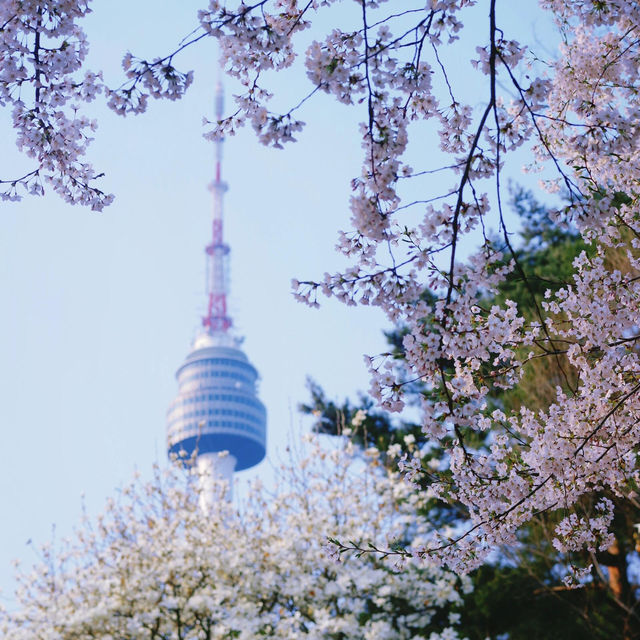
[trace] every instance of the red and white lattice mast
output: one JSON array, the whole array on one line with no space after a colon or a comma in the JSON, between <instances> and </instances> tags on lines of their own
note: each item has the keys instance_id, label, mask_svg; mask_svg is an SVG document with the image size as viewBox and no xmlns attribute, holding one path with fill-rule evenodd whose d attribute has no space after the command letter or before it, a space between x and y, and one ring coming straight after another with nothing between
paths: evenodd
<instances>
[{"instance_id":1,"label":"red and white lattice mast","mask_svg":"<svg viewBox=\"0 0 640 640\"><path fill-rule=\"evenodd\" d=\"M227 333L233 322L228 314L227 304L228 286L228 259L230 248L223 240L223 197L228 185L222 180L221 172L222 164L223 138L219 138L216 142L216 156L215 179L209 186L213 199L212 239L210 244L206 246L207 264L207 313L201 320L208 333ZM215 103L217 121L222 120L224 103L222 85L218 82Z\"/></svg>"}]
</instances>

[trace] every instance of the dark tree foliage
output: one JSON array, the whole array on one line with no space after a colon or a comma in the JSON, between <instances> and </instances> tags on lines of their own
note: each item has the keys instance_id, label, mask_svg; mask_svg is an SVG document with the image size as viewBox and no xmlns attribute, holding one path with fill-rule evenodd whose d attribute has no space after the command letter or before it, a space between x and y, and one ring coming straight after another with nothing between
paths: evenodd
<instances>
[{"instance_id":1,"label":"dark tree foliage","mask_svg":"<svg viewBox=\"0 0 640 640\"><path fill-rule=\"evenodd\" d=\"M640 520L640 503L607 494L616 506L614 525L616 543L605 552L567 558L552 546L553 527L563 514L551 513L541 515L519 533L519 545L496 554L495 562L478 569L473 576L474 592L465 598L461 634L472 640L503 637L512 640L603 640L640 638L639 587L633 583L630 566L639 560L634 524ZM571 285L572 261L582 252L591 250L574 229L558 227L551 218L549 210L535 200L532 194L520 188L513 188L511 204L521 220L519 248L514 252L518 266L500 287L497 297L486 301L493 304L508 298L515 301L527 319L535 321L546 290ZM396 419L377 409L370 398L361 394L356 402L346 401L338 403L327 399L320 385L309 380L310 402L300 406L301 412L315 416L314 428L318 433L341 434L361 409L367 415L351 436L358 445L386 450L390 444L398 443L404 447L406 435L421 438L420 425ZM508 412L527 400L527 406L544 409L552 402L558 386L569 390L574 383L575 375L562 351L562 345L551 336L549 350L554 352L554 358L541 358L526 365L523 382L514 390L492 394L492 408L499 407ZM457 503L446 504L432 499L425 508L435 527L461 522L467 515ZM558 581L559 568L569 562L580 565L593 564L592 579L579 589L569 589ZM426 446L424 485L428 484L430 470L436 468L435 462L442 462L439 474L446 474L446 449ZM391 354L402 364L404 328L398 327L385 333ZM430 390L413 382L412 389L416 396L430 397ZM608 259L624 269L624 256L612 254ZM583 512L589 515L594 503L593 498L582 501ZM486 443L477 441L469 444L478 449ZM491 240L499 246L500 239Z\"/></svg>"},{"instance_id":2,"label":"dark tree foliage","mask_svg":"<svg viewBox=\"0 0 640 640\"><path fill-rule=\"evenodd\" d=\"M353 404L347 399L340 404L327 399L321 386L312 379L308 378L307 385L311 398L307 404L301 403L298 408L304 414L315 416L314 429L316 433L335 435L341 434L346 427L351 425L357 412L362 411L366 414L358 428L353 431L352 438L355 443L364 448L375 447L381 451L386 451L390 445L397 442L401 443L406 435L412 434L417 438L422 434L419 425L404 421L397 424L393 423L388 413L375 409L374 400L360 393L357 404Z\"/></svg>"}]
</instances>

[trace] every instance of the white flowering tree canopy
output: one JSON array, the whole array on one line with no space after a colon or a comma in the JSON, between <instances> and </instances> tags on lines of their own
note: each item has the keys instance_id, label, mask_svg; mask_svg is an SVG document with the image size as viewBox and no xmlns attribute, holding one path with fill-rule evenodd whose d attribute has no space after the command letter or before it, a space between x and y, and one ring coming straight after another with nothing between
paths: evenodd
<instances>
[{"instance_id":1,"label":"white flowering tree canopy","mask_svg":"<svg viewBox=\"0 0 640 640\"><path fill-rule=\"evenodd\" d=\"M136 481L122 491L97 520L84 522L75 539L57 549L43 549L43 563L21 577L16 612L0 614L0 634L4 640L113 640L126 637L138 640L190 640L280 638L395 640L426 638L433 640L458 640L456 629L463 594L471 589L470 582L424 561L410 560L400 572L394 565L398 557L344 555L338 563L327 550L327 539L335 535L364 545L368 540L382 538L407 544L427 526L416 513L416 502L409 486L378 463L378 451L369 451L365 458L350 447L320 447L317 442L307 447L307 454L282 466L275 490L254 484L240 509L223 499L226 488L220 484L218 499L207 498L204 513L197 476L174 468L164 471L156 469L152 482Z\"/></svg>"},{"instance_id":2,"label":"white flowering tree canopy","mask_svg":"<svg viewBox=\"0 0 640 640\"><path fill-rule=\"evenodd\" d=\"M361 115L362 170L352 178L351 229L340 235L339 248L350 260L349 268L318 281L293 282L296 296L314 306L320 292L352 304L377 305L393 323L407 326L402 372L385 356L369 359L373 393L386 409L402 410L406 385L417 378L431 391L422 406L423 437L445 445L450 466L445 473L424 473L417 462L408 471L434 494L465 506L470 524L455 537L434 536L416 553L437 556L456 569L469 570L482 562L494 547L514 542L518 529L540 511L565 511L556 531L556 547L563 552L585 549L593 553L611 544L612 500L633 497L637 493L640 432L640 247L639 170L640 6L633 0L541 0L540 7L554 21L559 49L544 60L510 35L497 0L359 0L355 5L337 0L212 0L198 13L199 28L190 41L209 36L218 39L227 72L243 84L230 116L209 126L209 136L229 135L248 122L262 143L281 148L304 128L300 116L309 100L322 91ZM14 197L23 185L38 193L47 180L67 199L100 208L110 200L93 186L95 173L82 159L92 125L70 107L103 91L119 113L142 112L149 97L179 97L192 79L172 66L177 51L149 62L128 54L124 62L128 81L116 92L103 87L98 74L81 74L86 42L78 26L88 2L9 0L0 4L0 101L13 109L19 144L38 165L30 175L5 180L5 197ZM545 299L530 298L535 317L526 319L513 301L489 302L497 287L509 274L529 283L530 273L517 261L503 209L505 173L521 149L528 149L528 171L540 171L542 189L563 194L553 214L559 224L575 224L589 249L575 258L572 279L549 282ZM561 361L555 401L543 408L520 407L506 412L488 400L498 391L516 388L530 362L543 358ZM270 111L269 74L286 70L295 74L300 55L311 87L287 112ZM481 91L468 94L472 76L480 79ZM463 261L461 242L478 249ZM473 446L479 434L488 434L485 447ZM476 43L457 50L462 35ZM580 510L585 497L593 509Z\"/></svg>"}]
</instances>

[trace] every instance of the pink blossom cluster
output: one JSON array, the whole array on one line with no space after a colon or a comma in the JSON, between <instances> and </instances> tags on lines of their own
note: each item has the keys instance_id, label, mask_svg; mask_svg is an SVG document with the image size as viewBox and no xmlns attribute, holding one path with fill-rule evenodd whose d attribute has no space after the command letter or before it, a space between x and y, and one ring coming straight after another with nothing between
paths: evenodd
<instances>
[{"instance_id":1,"label":"pink blossom cluster","mask_svg":"<svg viewBox=\"0 0 640 640\"><path fill-rule=\"evenodd\" d=\"M126 81L117 90L104 86L101 73L84 69L89 43L79 23L90 12L89 0L9 0L0 4L0 107L11 108L18 149L34 161L33 168L22 175L0 178L0 197L5 200L19 200L25 192L36 195L44 194L45 185L49 185L69 203L87 205L98 212L112 202L114 196L106 193L98 186L101 176L84 158L98 124L82 112L82 106L103 93L109 107L119 114L138 113L145 111L149 97L179 99L192 82L192 72L180 72L172 65L173 54L149 61L126 54L123 60Z\"/></svg>"},{"instance_id":2,"label":"pink blossom cluster","mask_svg":"<svg viewBox=\"0 0 640 640\"><path fill-rule=\"evenodd\" d=\"M157 58L150 62L127 53L123 59L122 66L128 79L122 86L115 90L107 89L108 106L120 115L145 113L149 97L175 100L181 98L192 82L193 78L193 72L182 73L171 64L172 55L165 58Z\"/></svg>"},{"instance_id":3,"label":"pink blossom cluster","mask_svg":"<svg viewBox=\"0 0 640 640\"><path fill-rule=\"evenodd\" d=\"M207 9L199 12L199 21L206 34L217 38L227 73L239 79L245 89L244 93L235 96L238 109L234 114L214 127L205 137L213 139L221 135L232 134L240 126L250 123L262 143L280 148L287 142L295 141L294 134L302 129L303 123L292 116L292 111L282 114L271 112L266 105L272 94L261 85L261 74L269 70L280 70L289 67L295 59L293 36L308 27L309 23L305 16L310 5L331 4L330 0L319 2L310 2L306 8L301 8L296 1L283 0L275 2L273 13L266 10L267 2L260 2L250 5L240 2L230 7L217 0L211 0Z\"/></svg>"},{"instance_id":4,"label":"pink blossom cluster","mask_svg":"<svg viewBox=\"0 0 640 640\"><path fill-rule=\"evenodd\" d=\"M34 161L34 168L25 174L0 180L0 197L4 200L19 200L23 190L33 194L42 194L47 183L68 202L84 204L98 211L112 201L113 196L103 192L97 185L100 175L83 159L97 123L81 113L79 105L93 100L102 89L100 74L81 70L88 48L85 35L77 22L89 12L87 0L58 0L45 2L33 0L8 0L0 4L0 105L11 109L18 148Z\"/></svg>"}]
</instances>

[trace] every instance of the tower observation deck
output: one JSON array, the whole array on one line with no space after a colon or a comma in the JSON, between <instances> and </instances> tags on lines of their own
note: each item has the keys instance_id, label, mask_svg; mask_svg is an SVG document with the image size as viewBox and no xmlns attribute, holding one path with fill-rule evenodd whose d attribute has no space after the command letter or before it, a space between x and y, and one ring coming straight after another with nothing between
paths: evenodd
<instances>
[{"instance_id":1,"label":"tower observation deck","mask_svg":"<svg viewBox=\"0 0 640 640\"><path fill-rule=\"evenodd\" d=\"M210 186L213 198L212 239L206 250L207 272L207 313L202 319L202 329L193 342L192 349L177 371L178 393L167 412L168 453L186 459L195 459L198 468L214 476L231 480L234 471L247 469L259 463L265 457L266 439L266 410L257 395L258 372L240 348L241 341L232 334L232 321L227 310L229 246L223 240L223 194L228 188L221 178L222 150L223 140L216 142L216 177ZM218 86L216 97L216 114L218 121L222 119L223 103L222 88Z\"/></svg>"}]
</instances>

